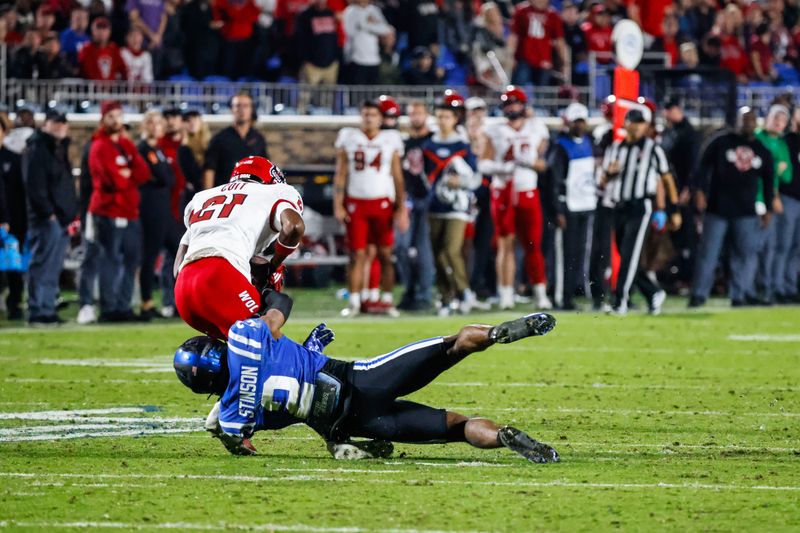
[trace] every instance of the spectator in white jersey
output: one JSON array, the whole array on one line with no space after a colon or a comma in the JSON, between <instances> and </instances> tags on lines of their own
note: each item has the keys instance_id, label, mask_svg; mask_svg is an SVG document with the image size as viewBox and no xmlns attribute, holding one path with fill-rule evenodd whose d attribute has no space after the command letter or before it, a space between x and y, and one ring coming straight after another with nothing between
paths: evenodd
<instances>
[{"instance_id":1,"label":"spectator in white jersey","mask_svg":"<svg viewBox=\"0 0 800 533\"><path fill-rule=\"evenodd\" d=\"M143 82L148 83L154 81L152 56L149 51L142 49L144 41L143 33L138 28L132 28L128 33L126 37L126 46L121 49L120 53L127 67L128 81L135 82Z\"/></svg>"}]
</instances>

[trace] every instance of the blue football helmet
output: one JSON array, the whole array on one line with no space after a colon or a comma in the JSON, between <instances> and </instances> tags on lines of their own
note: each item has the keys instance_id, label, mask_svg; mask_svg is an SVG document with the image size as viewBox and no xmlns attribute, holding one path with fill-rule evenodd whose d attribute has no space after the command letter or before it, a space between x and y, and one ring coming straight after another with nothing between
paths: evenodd
<instances>
[{"instance_id":1,"label":"blue football helmet","mask_svg":"<svg viewBox=\"0 0 800 533\"><path fill-rule=\"evenodd\" d=\"M175 353L173 364L178 378L182 383L196 393L222 395L227 387L229 376L227 364L227 344L207 336L198 336L189 339L180 346Z\"/></svg>"}]
</instances>

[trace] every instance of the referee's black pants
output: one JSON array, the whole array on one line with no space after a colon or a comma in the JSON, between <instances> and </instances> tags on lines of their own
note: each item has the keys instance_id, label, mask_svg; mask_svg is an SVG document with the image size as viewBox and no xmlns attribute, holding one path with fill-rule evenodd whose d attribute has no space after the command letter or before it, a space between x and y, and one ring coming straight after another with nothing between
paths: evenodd
<instances>
[{"instance_id":1,"label":"referee's black pants","mask_svg":"<svg viewBox=\"0 0 800 533\"><path fill-rule=\"evenodd\" d=\"M589 278L591 294L595 308L600 308L609 292L608 274L611 264L611 238L614 222L614 209L598 203L595 213L592 235L592 243L589 267Z\"/></svg>"},{"instance_id":2,"label":"referee's black pants","mask_svg":"<svg viewBox=\"0 0 800 533\"><path fill-rule=\"evenodd\" d=\"M614 213L614 225L616 241L620 256L620 268L618 274L615 295L614 308L627 308L631 287L635 283L650 303L653 297L661 288L657 282L648 277L645 269L640 266L640 258L652 213L652 200L646 199L621 203L616 206Z\"/></svg>"}]
</instances>

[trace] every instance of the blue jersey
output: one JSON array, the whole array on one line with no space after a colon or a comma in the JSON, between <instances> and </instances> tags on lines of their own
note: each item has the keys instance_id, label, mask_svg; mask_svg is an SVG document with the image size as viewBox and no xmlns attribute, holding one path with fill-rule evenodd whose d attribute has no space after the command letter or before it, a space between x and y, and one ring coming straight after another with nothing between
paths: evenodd
<instances>
[{"instance_id":1,"label":"blue jersey","mask_svg":"<svg viewBox=\"0 0 800 533\"><path fill-rule=\"evenodd\" d=\"M219 423L222 429L228 434L248 436L257 430L278 429L304 421L311 409L317 375L329 358L320 353L309 350L285 336L275 340L266 324L257 318L237 322L229 329L227 362L230 373L228 386L220 401Z\"/></svg>"},{"instance_id":2,"label":"blue jersey","mask_svg":"<svg viewBox=\"0 0 800 533\"><path fill-rule=\"evenodd\" d=\"M471 150L470 145L458 136L454 135L447 139L442 139L436 134L422 144L424 163L424 168L430 188L429 193L429 209L431 214L445 218L457 218L468 219L474 190L480 185L480 175L476 174L476 159ZM453 189L447 187L447 172L459 174L460 187Z\"/></svg>"}]
</instances>

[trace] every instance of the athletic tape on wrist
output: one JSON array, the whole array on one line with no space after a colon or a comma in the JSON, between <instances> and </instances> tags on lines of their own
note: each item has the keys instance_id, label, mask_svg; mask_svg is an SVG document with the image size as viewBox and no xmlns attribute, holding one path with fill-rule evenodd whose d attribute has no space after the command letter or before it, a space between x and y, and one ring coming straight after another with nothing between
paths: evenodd
<instances>
[{"instance_id":1,"label":"athletic tape on wrist","mask_svg":"<svg viewBox=\"0 0 800 533\"><path fill-rule=\"evenodd\" d=\"M293 246L288 246L280 242L280 240L276 240L275 249L275 253L287 256L291 255L299 246L299 242Z\"/></svg>"}]
</instances>

